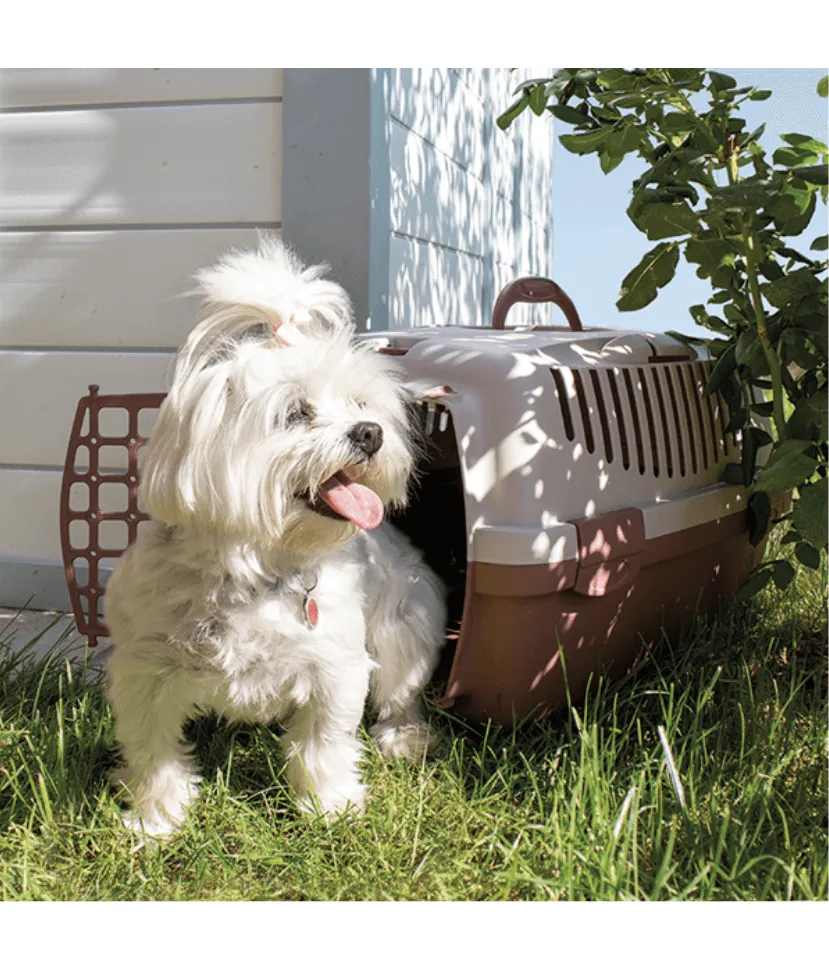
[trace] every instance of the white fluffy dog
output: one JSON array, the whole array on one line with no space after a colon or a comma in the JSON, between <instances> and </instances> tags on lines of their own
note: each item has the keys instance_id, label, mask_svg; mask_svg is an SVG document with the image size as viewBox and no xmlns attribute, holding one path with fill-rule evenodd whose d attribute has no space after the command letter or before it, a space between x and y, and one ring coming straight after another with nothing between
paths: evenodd
<instances>
[{"instance_id":1,"label":"white fluffy dog","mask_svg":"<svg viewBox=\"0 0 829 975\"><path fill-rule=\"evenodd\" d=\"M446 623L442 586L404 536L383 522L385 506L403 505L415 455L400 376L392 361L355 343L348 299L341 287L320 277L326 268L304 268L277 240L264 240L257 252L233 254L198 276L207 311L177 356L172 383L148 445L142 471L142 500L153 519L118 563L107 588L106 619L115 648L108 664L108 692L125 767L118 774L132 801L127 824L152 836L171 832L181 823L198 783L188 747L181 741L182 725L192 715L211 711L235 721L283 723L287 778L303 808L330 815L364 807L366 788L361 779L358 728L368 699L377 718L370 732L384 755L419 759L433 744L419 712L418 697L435 666Z\"/></svg>"}]
</instances>

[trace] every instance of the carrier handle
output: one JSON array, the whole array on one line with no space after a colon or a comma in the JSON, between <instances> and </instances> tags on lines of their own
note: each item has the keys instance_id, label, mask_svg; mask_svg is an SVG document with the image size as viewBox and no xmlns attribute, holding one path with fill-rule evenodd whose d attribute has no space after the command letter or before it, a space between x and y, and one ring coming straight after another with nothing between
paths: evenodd
<instances>
[{"instance_id":1,"label":"carrier handle","mask_svg":"<svg viewBox=\"0 0 829 975\"><path fill-rule=\"evenodd\" d=\"M493 306L492 329L504 330L507 312L517 303L529 303L552 302L563 310L571 331L582 331L583 327L580 318L573 302L561 288L549 278L526 277L515 280L502 289Z\"/></svg>"}]
</instances>

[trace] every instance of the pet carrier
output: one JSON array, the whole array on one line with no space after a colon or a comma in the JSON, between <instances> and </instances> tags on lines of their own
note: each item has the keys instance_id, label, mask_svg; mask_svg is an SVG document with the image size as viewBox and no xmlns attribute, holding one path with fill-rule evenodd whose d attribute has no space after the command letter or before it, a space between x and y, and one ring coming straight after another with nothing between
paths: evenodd
<instances>
[{"instance_id":1,"label":"pet carrier","mask_svg":"<svg viewBox=\"0 0 829 975\"><path fill-rule=\"evenodd\" d=\"M739 434L728 432L728 413L721 397L703 395L711 364L682 343L662 334L582 327L572 302L551 280L526 277L505 288L495 305L492 327L419 328L358 337L382 354L397 356L418 406L427 451L409 509L397 521L446 582L449 591L451 668L441 702L467 717L508 723L531 712L541 716L583 695L591 675L618 676L663 633L672 638L694 616L735 591L760 554L748 541L746 490L718 481L724 464L739 457ZM68 450L61 499L61 539L75 622L92 644L107 631L99 617L104 586L100 570L132 541L145 515L138 506L138 452L144 441L142 419L158 409L164 394L100 395L95 387L79 402ZM557 303L567 316L567 327L504 328L507 311L518 301ZM128 418L113 437L102 420L117 411ZM122 451L120 463L105 459L115 449ZM108 504L105 494L118 491L121 500Z\"/></svg>"}]
</instances>

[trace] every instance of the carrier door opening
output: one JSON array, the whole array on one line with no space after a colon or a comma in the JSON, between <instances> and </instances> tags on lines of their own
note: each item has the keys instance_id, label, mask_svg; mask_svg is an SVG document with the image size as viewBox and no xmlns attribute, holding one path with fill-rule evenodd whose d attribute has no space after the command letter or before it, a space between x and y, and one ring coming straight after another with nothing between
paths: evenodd
<instances>
[{"instance_id":1,"label":"carrier door opening","mask_svg":"<svg viewBox=\"0 0 829 975\"><path fill-rule=\"evenodd\" d=\"M421 550L427 563L440 576L447 588L448 619L447 624L447 638L441 663L436 674L436 680L446 679L462 624L467 567L466 519L464 493L457 442L451 413L438 403L416 403L411 413L416 438L420 440L424 454L416 466L416 474L410 489L410 501L406 510L392 517L392 522L409 537L414 545Z\"/></svg>"}]
</instances>

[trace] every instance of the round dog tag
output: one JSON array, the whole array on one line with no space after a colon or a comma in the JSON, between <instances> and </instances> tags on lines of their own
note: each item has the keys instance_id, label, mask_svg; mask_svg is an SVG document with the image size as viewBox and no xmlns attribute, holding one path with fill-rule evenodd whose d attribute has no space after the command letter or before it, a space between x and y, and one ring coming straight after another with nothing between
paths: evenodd
<instances>
[{"instance_id":1,"label":"round dog tag","mask_svg":"<svg viewBox=\"0 0 829 975\"><path fill-rule=\"evenodd\" d=\"M317 627L319 615L318 605L313 597L306 596L303 603L303 612L305 621L307 626L312 629Z\"/></svg>"}]
</instances>

